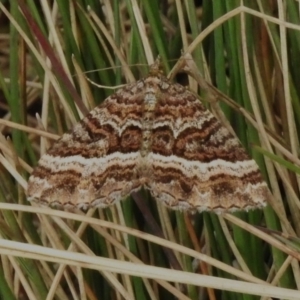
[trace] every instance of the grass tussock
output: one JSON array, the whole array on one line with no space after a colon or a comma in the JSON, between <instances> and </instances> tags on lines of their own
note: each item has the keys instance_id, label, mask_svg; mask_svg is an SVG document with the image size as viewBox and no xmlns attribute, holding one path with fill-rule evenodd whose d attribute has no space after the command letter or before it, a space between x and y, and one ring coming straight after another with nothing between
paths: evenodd
<instances>
[{"instance_id":1,"label":"grass tussock","mask_svg":"<svg viewBox=\"0 0 300 300\"><path fill-rule=\"evenodd\" d=\"M270 297L282 299L299 299L300 280L299 259L300 216L299 185L300 162L299 157L300 100L299 71L300 48L299 3L295 1L241 1L204 0L197 6L194 1L84 1L13 1L0 3L1 16L0 119L1 132L0 153L0 296L4 299L167 299L266 299ZM111 88L136 80L146 75L150 65L159 54L166 74L178 66L182 53L191 55L195 64L194 74L200 72L203 77L200 81L180 74L177 80L202 96L205 105L210 106L230 124L243 145L257 162L273 195L268 206L264 210L218 215L207 213L190 215L168 210L145 194L140 194L142 201L126 200L110 208L74 213L29 205L25 195L27 179L38 159L61 134L71 128L79 119L113 92ZM99 83L100 87L89 82Z\"/></svg>"}]
</instances>

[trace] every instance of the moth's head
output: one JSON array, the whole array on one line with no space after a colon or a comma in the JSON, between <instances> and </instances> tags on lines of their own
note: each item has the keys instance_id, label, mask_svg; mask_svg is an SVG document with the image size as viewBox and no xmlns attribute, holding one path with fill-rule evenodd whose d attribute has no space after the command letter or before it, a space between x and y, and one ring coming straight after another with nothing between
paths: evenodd
<instances>
[{"instance_id":1,"label":"moth's head","mask_svg":"<svg viewBox=\"0 0 300 300\"><path fill-rule=\"evenodd\" d=\"M152 76L160 76L164 75L164 73L162 69L162 64L160 56L158 56L155 61L152 65L150 65L149 75Z\"/></svg>"}]
</instances>

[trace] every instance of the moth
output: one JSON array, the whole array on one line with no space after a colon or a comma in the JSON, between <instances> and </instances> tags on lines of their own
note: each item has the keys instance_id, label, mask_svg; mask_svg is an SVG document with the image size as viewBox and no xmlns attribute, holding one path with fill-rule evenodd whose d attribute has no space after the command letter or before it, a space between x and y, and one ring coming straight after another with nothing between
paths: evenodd
<instances>
[{"instance_id":1,"label":"moth","mask_svg":"<svg viewBox=\"0 0 300 300\"><path fill-rule=\"evenodd\" d=\"M269 191L254 160L250 158L240 143L216 118L211 112L204 107L196 96L182 85L170 82L163 74L157 62L151 66L147 77L120 89L91 111L72 130L65 134L43 155L29 178L27 192L28 200L52 206L85 208L94 207L105 207L113 204L143 187L148 190L154 198L172 209L195 211L211 210L216 212L241 210L246 210L265 206Z\"/></svg>"}]
</instances>

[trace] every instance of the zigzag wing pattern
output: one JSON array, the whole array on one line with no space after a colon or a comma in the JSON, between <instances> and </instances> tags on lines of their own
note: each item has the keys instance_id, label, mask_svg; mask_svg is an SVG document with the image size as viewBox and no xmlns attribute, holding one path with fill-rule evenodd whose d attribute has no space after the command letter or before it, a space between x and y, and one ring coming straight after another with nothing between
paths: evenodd
<instances>
[{"instance_id":1,"label":"zigzag wing pattern","mask_svg":"<svg viewBox=\"0 0 300 300\"><path fill-rule=\"evenodd\" d=\"M94 109L68 133L63 135L40 160L29 179L27 193L28 199L49 205L72 206L83 208L94 206L105 207L125 197L143 186L151 192L152 196L172 209L195 211L213 210L218 212L261 207L265 205L269 191L254 160L250 159L239 142L200 102L197 97L181 85L169 82L160 72L157 64L153 64L148 77L119 90Z\"/></svg>"}]
</instances>

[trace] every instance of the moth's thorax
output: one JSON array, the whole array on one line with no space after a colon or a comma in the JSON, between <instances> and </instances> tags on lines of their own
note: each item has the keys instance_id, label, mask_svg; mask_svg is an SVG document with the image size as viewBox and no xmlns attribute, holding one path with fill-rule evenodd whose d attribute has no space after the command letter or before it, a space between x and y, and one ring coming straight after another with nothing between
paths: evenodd
<instances>
[{"instance_id":1,"label":"moth's thorax","mask_svg":"<svg viewBox=\"0 0 300 300\"><path fill-rule=\"evenodd\" d=\"M142 157L145 157L151 151L151 147L152 131L154 126L155 118L155 111L159 101L169 86L166 77L149 77L144 80L144 109L143 116L141 121L142 135L141 147L140 152Z\"/></svg>"}]
</instances>

